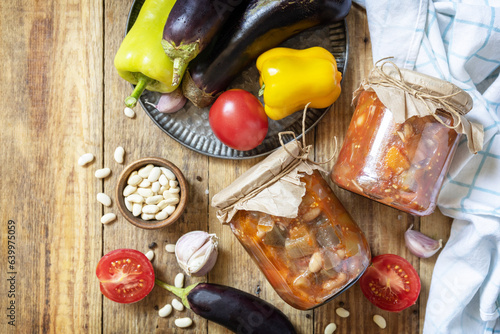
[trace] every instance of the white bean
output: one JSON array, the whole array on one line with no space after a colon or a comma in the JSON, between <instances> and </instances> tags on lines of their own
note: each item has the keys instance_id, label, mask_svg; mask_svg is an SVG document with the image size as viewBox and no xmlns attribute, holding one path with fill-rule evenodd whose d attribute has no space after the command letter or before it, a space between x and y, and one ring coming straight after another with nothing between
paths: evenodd
<instances>
[{"instance_id":1,"label":"white bean","mask_svg":"<svg viewBox=\"0 0 500 334\"><path fill-rule=\"evenodd\" d=\"M336 309L336 314L341 317L344 318L345 318L349 317L350 313L350 312L345 309L341 307L340 307Z\"/></svg>"},{"instance_id":2,"label":"white bean","mask_svg":"<svg viewBox=\"0 0 500 334\"><path fill-rule=\"evenodd\" d=\"M175 205L179 203L179 198L168 198L166 199L165 200L168 205Z\"/></svg>"},{"instance_id":3,"label":"white bean","mask_svg":"<svg viewBox=\"0 0 500 334\"><path fill-rule=\"evenodd\" d=\"M177 299L173 299L171 305L172 303L173 308L178 311L183 311L184 309L184 305Z\"/></svg>"},{"instance_id":4,"label":"white bean","mask_svg":"<svg viewBox=\"0 0 500 334\"><path fill-rule=\"evenodd\" d=\"M132 208L132 212L133 216L137 217L137 216L141 215L142 211L142 204L138 203L133 203Z\"/></svg>"},{"instance_id":5,"label":"white bean","mask_svg":"<svg viewBox=\"0 0 500 334\"><path fill-rule=\"evenodd\" d=\"M163 196L165 199L174 198L179 198L179 195L174 193L170 193L167 189L167 191L163 192Z\"/></svg>"},{"instance_id":6,"label":"white bean","mask_svg":"<svg viewBox=\"0 0 500 334\"><path fill-rule=\"evenodd\" d=\"M192 325L193 322L190 318L186 317L184 318L179 318L174 320L175 325L180 328L186 328Z\"/></svg>"},{"instance_id":7,"label":"white bean","mask_svg":"<svg viewBox=\"0 0 500 334\"><path fill-rule=\"evenodd\" d=\"M158 180L162 172L160 168L158 167L154 167L151 171L151 172L148 177L148 180L151 182L159 181Z\"/></svg>"},{"instance_id":8,"label":"white bean","mask_svg":"<svg viewBox=\"0 0 500 334\"><path fill-rule=\"evenodd\" d=\"M177 206L172 205L168 205L164 210L170 215L175 211L176 207Z\"/></svg>"},{"instance_id":9,"label":"white bean","mask_svg":"<svg viewBox=\"0 0 500 334\"><path fill-rule=\"evenodd\" d=\"M149 250L149 251L145 253L146 257L151 261L153 260L154 256L154 252L151 250Z\"/></svg>"},{"instance_id":10,"label":"white bean","mask_svg":"<svg viewBox=\"0 0 500 334\"><path fill-rule=\"evenodd\" d=\"M138 188L137 190L138 194L146 198L151 196L153 195L153 191L149 188Z\"/></svg>"},{"instance_id":11,"label":"white bean","mask_svg":"<svg viewBox=\"0 0 500 334\"><path fill-rule=\"evenodd\" d=\"M104 168L96 170L95 175L95 177L99 179L103 179L110 175L111 171L110 168Z\"/></svg>"},{"instance_id":12,"label":"white bean","mask_svg":"<svg viewBox=\"0 0 500 334\"><path fill-rule=\"evenodd\" d=\"M161 200L158 204L157 202L157 206L158 206L160 210L162 210L168 206L168 205L165 200ZM162 197L163 199L163 196Z\"/></svg>"},{"instance_id":13,"label":"white bean","mask_svg":"<svg viewBox=\"0 0 500 334\"><path fill-rule=\"evenodd\" d=\"M127 117L132 118L136 117L135 116L135 111L132 109L128 107L125 107L124 109L124 113Z\"/></svg>"},{"instance_id":14,"label":"white bean","mask_svg":"<svg viewBox=\"0 0 500 334\"><path fill-rule=\"evenodd\" d=\"M123 192L123 196L127 197L128 196L134 193L137 189L137 187L136 186L128 185L124 188Z\"/></svg>"},{"instance_id":15,"label":"white bean","mask_svg":"<svg viewBox=\"0 0 500 334\"><path fill-rule=\"evenodd\" d=\"M180 193L180 188L178 187L174 187L176 188L169 188L168 191L169 193L176 194Z\"/></svg>"},{"instance_id":16,"label":"white bean","mask_svg":"<svg viewBox=\"0 0 500 334\"><path fill-rule=\"evenodd\" d=\"M127 183L128 185L137 186L142 182L143 178L140 176L136 174L137 175L131 175L127 181Z\"/></svg>"},{"instance_id":17,"label":"white bean","mask_svg":"<svg viewBox=\"0 0 500 334\"><path fill-rule=\"evenodd\" d=\"M159 221L163 220L168 218L168 214L166 212L162 211L160 212L155 215L155 219Z\"/></svg>"},{"instance_id":18,"label":"white bean","mask_svg":"<svg viewBox=\"0 0 500 334\"><path fill-rule=\"evenodd\" d=\"M91 153L86 153L81 156L80 156L78 160L78 164L81 166L85 166L86 165L94 160L94 155Z\"/></svg>"},{"instance_id":19,"label":"white bean","mask_svg":"<svg viewBox=\"0 0 500 334\"><path fill-rule=\"evenodd\" d=\"M139 170L138 173L141 177L145 178L149 178L148 177L151 171L154 167L154 165L153 164L149 164Z\"/></svg>"},{"instance_id":20,"label":"white bean","mask_svg":"<svg viewBox=\"0 0 500 334\"><path fill-rule=\"evenodd\" d=\"M176 188L178 186L178 182L174 180L170 180L169 183L170 188Z\"/></svg>"},{"instance_id":21,"label":"white bean","mask_svg":"<svg viewBox=\"0 0 500 334\"><path fill-rule=\"evenodd\" d=\"M114 156L114 158L117 163L122 164L123 164L124 160L124 158L125 152L123 147L119 146L115 149Z\"/></svg>"},{"instance_id":22,"label":"white bean","mask_svg":"<svg viewBox=\"0 0 500 334\"><path fill-rule=\"evenodd\" d=\"M156 195L154 196L153 196L146 198L146 204L159 205L157 204L164 200L162 195ZM163 208L159 208L160 210Z\"/></svg>"},{"instance_id":23,"label":"white bean","mask_svg":"<svg viewBox=\"0 0 500 334\"><path fill-rule=\"evenodd\" d=\"M155 218L155 215L154 214L142 213L141 215L141 219L146 220L151 220Z\"/></svg>"},{"instance_id":24,"label":"white bean","mask_svg":"<svg viewBox=\"0 0 500 334\"><path fill-rule=\"evenodd\" d=\"M172 171L167 168L164 168L163 166L162 170L163 174L170 180L176 180L176 176L175 175Z\"/></svg>"},{"instance_id":25,"label":"white bean","mask_svg":"<svg viewBox=\"0 0 500 334\"><path fill-rule=\"evenodd\" d=\"M163 174L161 175L160 175L159 179L159 183L163 186L167 185L169 182L169 181L165 175Z\"/></svg>"},{"instance_id":26,"label":"white bean","mask_svg":"<svg viewBox=\"0 0 500 334\"><path fill-rule=\"evenodd\" d=\"M132 194L128 196L127 195L126 199L131 202L134 203L142 203L144 202L144 198L141 195L137 194Z\"/></svg>"},{"instance_id":27,"label":"white bean","mask_svg":"<svg viewBox=\"0 0 500 334\"><path fill-rule=\"evenodd\" d=\"M174 286L178 288L183 288L184 286L184 278L185 278L183 273L178 273L175 277L174 282Z\"/></svg>"},{"instance_id":28,"label":"white bean","mask_svg":"<svg viewBox=\"0 0 500 334\"><path fill-rule=\"evenodd\" d=\"M111 204L111 198L107 195L104 193L98 193L97 196L97 201L104 205L105 206L109 207Z\"/></svg>"},{"instance_id":29,"label":"white bean","mask_svg":"<svg viewBox=\"0 0 500 334\"><path fill-rule=\"evenodd\" d=\"M308 267L309 271L310 271L313 273L319 272L321 269L323 265L323 260L322 256L320 252L316 252L311 256L310 261Z\"/></svg>"},{"instance_id":30,"label":"white bean","mask_svg":"<svg viewBox=\"0 0 500 334\"><path fill-rule=\"evenodd\" d=\"M107 224L115 220L116 219L116 215L113 213L107 213L101 217L101 223L103 224Z\"/></svg>"},{"instance_id":31,"label":"white bean","mask_svg":"<svg viewBox=\"0 0 500 334\"><path fill-rule=\"evenodd\" d=\"M154 214L158 212L159 210L159 209L157 205L146 205L142 207L142 212L148 214Z\"/></svg>"},{"instance_id":32,"label":"white bean","mask_svg":"<svg viewBox=\"0 0 500 334\"><path fill-rule=\"evenodd\" d=\"M170 315L172 311L172 306L170 304L166 304L164 307L159 310L159 316L162 317L166 317Z\"/></svg>"},{"instance_id":33,"label":"white bean","mask_svg":"<svg viewBox=\"0 0 500 334\"><path fill-rule=\"evenodd\" d=\"M144 188L150 187L151 186L151 182L145 178L145 180L144 178L138 186Z\"/></svg>"},{"instance_id":34,"label":"white bean","mask_svg":"<svg viewBox=\"0 0 500 334\"><path fill-rule=\"evenodd\" d=\"M175 244L168 244L165 246L165 250L170 253L175 253Z\"/></svg>"},{"instance_id":35,"label":"white bean","mask_svg":"<svg viewBox=\"0 0 500 334\"><path fill-rule=\"evenodd\" d=\"M156 193L156 195L159 191L161 186L159 182L157 180L156 182L153 182L152 186L151 184L151 191L152 189L153 193Z\"/></svg>"},{"instance_id":36,"label":"white bean","mask_svg":"<svg viewBox=\"0 0 500 334\"><path fill-rule=\"evenodd\" d=\"M379 315L375 315L373 316L373 320L381 329L385 329L387 324L385 318Z\"/></svg>"},{"instance_id":37,"label":"white bean","mask_svg":"<svg viewBox=\"0 0 500 334\"><path fill-rule=\"evenodd\" d=\"M124 202L124 203L126 207L128 210L128 211L132 212L133 208L131 201L130 203L125 197Z\"/></svg>"},{"instance_id":38,"label":"white bean","mask_svg":"<svg viewBox=\"0 0 500 334\"><path fill-rule=\"evenodd\" d=\"M333 334L337 328L337 325L335 323L331 323L329 324L325 327L324 334Z\"/></svg>"}]
</instances>

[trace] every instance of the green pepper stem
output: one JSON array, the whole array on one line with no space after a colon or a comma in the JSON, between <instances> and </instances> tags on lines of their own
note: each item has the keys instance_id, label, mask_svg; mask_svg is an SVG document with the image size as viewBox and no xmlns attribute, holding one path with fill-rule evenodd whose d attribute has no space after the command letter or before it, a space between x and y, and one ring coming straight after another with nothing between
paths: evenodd
<instances>
[{"instance_id":1,"label":"green pepper stem","mask_svg":"<svg viewBox=\"0 0 500 334\"><path fill-rule=\"evenodd\" d=\"M179 297L186 308L191 309L189 303L187 299L187 297L191 290L195 288L199 283L196 283L185 288L180 288L167 284L163 282L158 279L155 279L155 283L159 286L171 292L178 297Z\"/></svg>"},{"instance_id":2,"label":"green pepper stem","mask_svg":"<svg viewBox=\"0 0 500 334\"><path fill-rule=\"evenodd\" d=\"M125 105L130 108L131 108L135 107L139 98L142 94L146 87L153 79L150 78L140 73L138 77L138 81L132 94L125 99Z\"/></svg>"},{"instance_id":3,"label":"green pepper stem","mask_svg":"<svg viewBox=\"0 0 500 334\"><path fill-rule=\"evenodd\" d=\"M258 95L259 97L263 95L264 93L265 88L265 84L263 84L259 90Z\"/></svg>"}]
</instances>

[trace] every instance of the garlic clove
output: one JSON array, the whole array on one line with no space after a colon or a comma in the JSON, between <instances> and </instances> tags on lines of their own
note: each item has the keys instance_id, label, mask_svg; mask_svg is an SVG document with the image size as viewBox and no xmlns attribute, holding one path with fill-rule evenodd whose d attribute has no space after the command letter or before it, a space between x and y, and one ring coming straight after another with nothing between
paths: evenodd
<instances>
[{"instance_id":1,"label":"garlic clove","mask_svg":"<svg viewBox=\"0 0 500 334\"><path fill-rule=\"evenodd\" d=\"M182 236L178 240L175 247L175 251L177 260L182 262L187 263L190 257L208 241L209 235L207 232L201 231L194 231L187 233Z\"/></svg>"},{"instance_id":2,"label":"garlic clove","mask_svg":"<svg viewBox=\"0 0 500 334\"><path fill-rule=\"evenodd\" d=\"M405 242L407 246L411 253L421 258L426 258L430 257L436 253L442 246L442 239L438 240L433 239L418 231L412 230L413 223L405 233Z\"/></svg>"},{"instance_id":3,"label":"garlic clove","mask_svg":"<svg viewBox=\"0 0 500 334\"><path fill-rule=\"evenodd\" d=\"M215 234L209 234L203 231L192 231L182 236L177 242L175 248L175 252L178 264L189 276L202 276L207 274L212 269L216 262L218 255L218 239Z\"/></svg>"},{"instance_id":4,"label":"garlic clove","mask_svg":"<svg viewBox=\"0 0 500 334\"><path fill-rule=\"evenodd\" d=\"M193 255L188 262L187 270L188 274L196 276L203 276L211 270L215 264L218 254L217 243L208 242Z\"/></svg>"}]
</instances>

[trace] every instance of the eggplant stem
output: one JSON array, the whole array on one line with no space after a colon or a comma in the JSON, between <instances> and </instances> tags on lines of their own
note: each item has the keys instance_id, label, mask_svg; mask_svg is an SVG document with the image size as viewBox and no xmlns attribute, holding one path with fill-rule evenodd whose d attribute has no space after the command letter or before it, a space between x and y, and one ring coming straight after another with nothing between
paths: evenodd
<instances>
[{"instance_id":1,"label":"eggplant stem","mask_svg":"<svg viewBox=\"0 0 500 334\"><path fill-rule=\"evenodd\" d=\"M174 86L178 85L182 78L186 70L188 63L192 60L198 55L200 51L199 46L199 41L187 44L180 44L179 46L175 46L173 43L164 39L160 42L166 54L173 62L173 70L172 85Z\"/></svg>"},{"instance_id":2,"label":"eggplant stem","mask_svg":"<svg viewBox=\"0 0 500 334\"><path fill-rule=\"evenodd\" d=\"M187 299L187 297L191 290L195 288L199 283L196 283L185 288L180 288L167 284L163 282L158 279L155 279L155 283L159 286L169 291L181 299L182 302L186 308L191 309L189 303Z\"/></svg>"},{"instance_id":3,"label":"eggplant stem","mask_svg":"<svg viewBox=\"0 0 500 334\"><path fill-rule=\"evenodd\" d=\"M131 108L135 107L139 98L142 94L148 84L154 80L150 78L141 73L138 76L138 81L136 85L132 94L125 99L125 105L130 108Z\"/></svg>"}]
</instances>

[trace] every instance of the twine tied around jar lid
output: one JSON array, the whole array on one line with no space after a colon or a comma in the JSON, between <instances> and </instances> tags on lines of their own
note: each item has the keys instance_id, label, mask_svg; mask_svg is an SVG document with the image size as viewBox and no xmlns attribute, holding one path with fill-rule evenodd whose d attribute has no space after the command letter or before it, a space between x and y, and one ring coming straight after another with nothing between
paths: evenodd
<instances>
[{"instance_id":1,"label":"twine tied around jar lid","mask_svg":"<svg viewBox=\"0 0 500 334\"><path fill-rule=\"evenodd\" d=\"M221 223L229 223L236 212L240 210L258 211L278 216L292 218L297 215L299 205L305 192L305 186L299 179L305 174L311 174L315 169L322 170L319 165L328 163L335 157L336 151L327 161L317 162L308 157L313 145L306 145L305 138L305 122L308 104L303 109L302 130L302 143L297 139L293 131L284 131L279 133L279 138L282 148L277 150L265 159L248 170L227 187L215 195L212 199L212 206L218 209L216 214ZM283 139L283 135L292 135L294 139L285 144ZM335 148L338 146L335 138Z\"/></svg>"},{"instance_id":2,"label":"twine tied around jar lid","mask_svg":"<svg viewBox=\"0 0 500 334\"><path fill-rule=\"evenodd\" d=\"M325 161L319 162L309 159L309 155L312 145L306 145L305 136L306 125L305 124L307 110L311 102L310 102L305 105L303 110L302 125L302 143L300 143L296 137L295 133L292 131L283 131L278 133L279 141L283 149L290 155L299 161L306 161L313 164L318 165L324 164L328 163L333 160L337 152L337 139L334 135L335 147L335 151L329 159ZM292 139L297 142L299 146L299 155L293 153L288 150L283 140L283 135L290 135L294 138Z\"/></svg>"},{"instance_id":3,"label":"twine tied around jar lid","mask_svg":"<svg viewBox=\"0 0 500 334\"><path fill-rule=\"evenodd\" d=\"M391 112L397 125L403 123L408 119L414 116L423 117L430 115L443 125L461 134L465 134L468 139L468 147L471 152L476 153L482 148L484 135L482 125L471 122L464 116L472 109L473 102L471 96L452 83L414 71L399 68L395 63L384 58L377 62L367 78L362 82L360 86L353 94L353 104L357 99L360 93L365 90L375 92L380 100ZM438 116L437 111L448 114L453 120L453 125L447 125L442 118Z\"/></svg>"}]
</instances>

